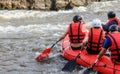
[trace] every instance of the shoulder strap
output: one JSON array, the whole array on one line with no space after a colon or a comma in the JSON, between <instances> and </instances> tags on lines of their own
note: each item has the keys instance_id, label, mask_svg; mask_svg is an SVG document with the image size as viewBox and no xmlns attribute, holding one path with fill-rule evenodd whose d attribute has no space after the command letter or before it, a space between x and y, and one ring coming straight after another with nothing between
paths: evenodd
<instances>
[{"instance_id":1,"label":"shoulder strap","mask_svg":"<svg viewBox=\"0 0 120 74\"><path fill-rule=\"evenodd\" d=\"M91 27L90 32L91 33L90 42L91 42L92 42L93 38L93 31ZM92 43L91 43L90 44L90 49L92 49Z\"/></svg>"},{"instance_id":2,"label":"shoulder strap","mask_svg":"<svg viewBox=\"0 0 120 74\"><path fill-rule=\"evenodd\" d=\"M98 42L97 46L97 50L99 50L100 45L100 41L102 37L103 31L104 30L101 30Z\"/></svg>"},{"instance_id":3,"label":"shoulder strap","mask_svg":"<svg viewBox=\"0 0 120 74\"><path fill-rule=\"evenodd\" d=\"M78 39L80 39L80 24L79 22L78 29ZM80 42L80 40L77 41Z\"/></svg>"}]
</instances>

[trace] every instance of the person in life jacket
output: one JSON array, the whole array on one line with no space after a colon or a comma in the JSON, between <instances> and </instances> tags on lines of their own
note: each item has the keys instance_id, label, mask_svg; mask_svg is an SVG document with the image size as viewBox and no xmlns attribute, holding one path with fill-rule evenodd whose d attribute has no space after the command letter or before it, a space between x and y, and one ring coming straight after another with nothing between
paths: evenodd
<instances>
[{"instance_id":1,"label":"person in life jacket","mask_svg":"<svg viewBox=\"0 0 120 74\"><path fill-rule=\"evenodd\" d=\"M108 19L108 20L104 26L103 24L103 28L106 32L110 31L108 30L111 25L118 25L119 28L120 26L120 22L119 18L116 17L116 13L112 11L110 11L107 13Z\"/></svg>"},{"instance_id":2,"label":"person in life jacket","mask_svg":"<svg viewBox=\"0 0 120 74\"><path fill-rule=\"evenodd\" d=\"M91 28L83 41L83 45L85 45L86 42L87 44L87 48L86 49L89 54L98 54L102 48L101 48L104 40L105 34L104 30L102 29L101 20L97 19L94 19L92 22L93 27Z\"/></svg>"},{"instance_id":3,"label":"person in life jacket","mask_svg":"<svg viewBox=\"0 0 120 74\"><path fill-rule=\"evenodd\" d=\"M70 43L71 47L73 50L80 49L81 49L81 43L83 40L85 36L85 33L87 32L83 32L82 28L83 30L83 24L85 23L82 17L78 15L75 15L73 18L73 22L69 25L67 31L60 37L61 38L57 40L59 41L63 39L64 39L65 36L68 35L70 39Z\"/></svg>"},{"instance_id":4,"label":"person in life jacket","mask_svg":"<svg viewBox=\"0 0 120 74\"><path fill-rule=\"evenodd\" d=\"M118 32L118 26L116 25L111 25L109 29L109 31L110 31L105 40L103 44L101 52L98 54L97 58L98 60L104 55L108 48L110 50L111 54L111 61L112 59L113 63L118 64L120 64L120 32Z\"/></svg>"}]
</instances>

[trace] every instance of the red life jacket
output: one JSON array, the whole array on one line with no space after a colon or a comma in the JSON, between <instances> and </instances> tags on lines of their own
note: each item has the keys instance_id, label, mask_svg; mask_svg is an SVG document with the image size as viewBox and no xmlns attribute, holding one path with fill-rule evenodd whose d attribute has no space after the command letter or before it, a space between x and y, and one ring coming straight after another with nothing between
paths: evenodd
<instances>
[{"instance_id":1,"label":"red life jacket","mask_svg":"<svg viewBox=\"0 0 120 74\"><path fill-rule=\"evenodd\" d=\"M89 39L88 40L88 45L87 50L89 53L93 53L96 52L94 53L99 53L99 52L101 49L103 42L105 33L104 32L101 28L91 28L89 34L88 35Z\"/></svg>"},{"instance_id":2,"label":"red life jacket","mask_svg":"<svg viewBox=\"0 0 120 74\"><path fill-rule=\"evenodd\" d=\"M109 33L108 36L110 39L112 43L111 48L110 46L111 53L111 57L113 60L120 61L120 33L119 32L117 33Z\"/></svg>"},{"instance_id":3,"label":"red life jacket","mask_svg":"<svg viewBox=\"0 0 120 74\"><path fill-rule=\"evenodd\" d=\"M109 19L107 23L105 24L108 24L113 21L116 21L118 25L119 28L120 26L120 20L116 17L114 18Z\"/></svg>"},{"instance_id":4,"label":"red life jacket","mask_svg":"<svg viewBox=\"0 0 120 74\"><path fill-rule=\"evenodd\" d=\"M82 25L84 25L79 22L74 22L70 24L68 31L70 39L70 42L73 43L81 43L83 40L85 36L85 32L82 32Z\"/></svg>"}]
</instances>

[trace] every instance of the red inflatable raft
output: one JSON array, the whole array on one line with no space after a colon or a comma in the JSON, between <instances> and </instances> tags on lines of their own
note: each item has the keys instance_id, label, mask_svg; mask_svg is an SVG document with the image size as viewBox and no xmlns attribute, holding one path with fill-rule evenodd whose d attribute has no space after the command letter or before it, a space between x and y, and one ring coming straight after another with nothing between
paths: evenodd
<instances>
[{"instance_id":1,"label":"red inflatable raft","mask_svg":"<svg viewBox=\"0 0 120 74\"><path fill-rule=\"evenodd\" d=\"M114 64L110 59L108 56L103 56L95 66L93 69L100 72L100 73L105 74L120 74L120 64L114 65ZM62 50L61 50L63 57L69 60L71 60L75 58L77 56L80 51L81 50L72 50L70 47L69 37L67 35L64 39L64 40L62 44ZM80 56L77 60L76 62L81 65L85 67L88 67L92 65L90 64L93 64L96 59L96 56L98 55L91 55L87 53L85 49L83 49L80 54Z\"/></svg>"}]
</instances>

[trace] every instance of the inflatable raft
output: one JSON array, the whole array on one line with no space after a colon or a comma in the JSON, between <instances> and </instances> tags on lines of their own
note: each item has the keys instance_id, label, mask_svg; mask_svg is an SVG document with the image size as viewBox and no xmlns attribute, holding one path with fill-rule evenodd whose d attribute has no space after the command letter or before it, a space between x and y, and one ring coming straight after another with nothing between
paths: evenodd
<instances>
[{"instance_id":1,"label":"inflatable raft","mask_svg":"<svg viewBox=\"0 0 120 74\"><path fill-rule=\"evenodd\" d=\"M63 41L62 44L62 50L61 50L63 57L69 60L71 60L75 58L78 54L79 52L80 54L80 56L81 57L77 58L76 62L80 65L84 66L85 67L90 67L91 65L92 64L93 64L96 59L96 56L98 55L92 55L88 54L86 50L85 49L81 50L81 53L80 52L80 50L72 50L70 47L69 37L67 36L66 36ZM110 59L111 58L107 56L103 56L99 61L94 67L93 69L103 74L120 74L120 64L115 65Z\"/></svg>"}]
</instances>

